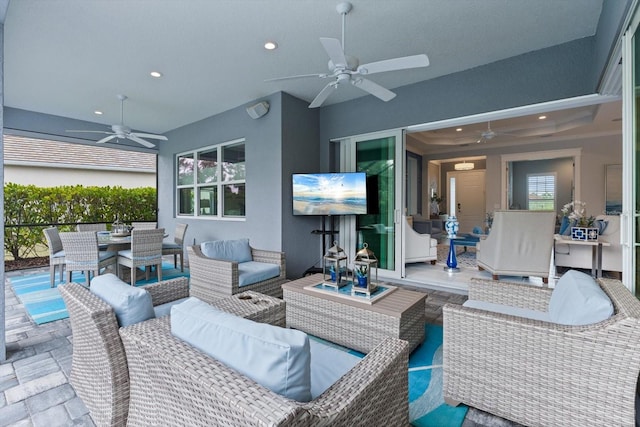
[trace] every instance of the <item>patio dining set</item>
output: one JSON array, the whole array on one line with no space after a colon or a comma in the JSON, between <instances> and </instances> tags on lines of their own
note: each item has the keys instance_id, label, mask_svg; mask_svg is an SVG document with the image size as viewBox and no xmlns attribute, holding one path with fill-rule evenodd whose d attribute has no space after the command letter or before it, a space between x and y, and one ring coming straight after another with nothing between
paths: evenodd
<instances>
[{"instance_id":1,"label":"patio dining set","mask_svg":"<svg viewBox=\"0 0 640 427\"><path fill-rule=\"evenodd\" d=\"M155 267L158 281L162 281L162 256L167 255L174 255L174 267L177 268L177 257L180 256L180 269L184 272L183 243L188 224L177 224L173 242L165 242L165 228L156 228L156 223L144 223L133 223L130 230L118 233L106 231L106 224L77 224L77 231L61 232L55 227L45 228L44 233L49 250L50 266L50 283L53 288L55 284L56 268L59 273L59 282L63 283L63 276L66 271L66 283L70 282L74 271L83 272L87 286L91 283L91 278L97 276L103 271L109 271L123 277L128 277L131 285L135 286L138 276L138 268L145 268L145 279L149 280L151 268Z\"/></svg>"}]
</instances>

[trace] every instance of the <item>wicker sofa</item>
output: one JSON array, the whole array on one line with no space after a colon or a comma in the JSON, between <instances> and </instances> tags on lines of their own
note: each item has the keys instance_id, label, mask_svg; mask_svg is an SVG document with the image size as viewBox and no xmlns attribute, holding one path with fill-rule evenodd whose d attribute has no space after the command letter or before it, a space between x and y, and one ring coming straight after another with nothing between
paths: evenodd
<instances>
[{"instance_id":1,"label":"wicker sofa","mask_svg":"<svg viewBox=\"0 0 640 427\"><path fill-rule=\"evenodd\" d=\"M210 258L204 255L199 244L186 247L189 260L191 295L207 302L233 295L243 291L249 290L276 297L282 298L281 284L287 281L286 275L285 253L281 252L251 248L251 254L253 261L278 265L281 273L276 277L240 287L238 262Z\"/></svg>"},{"instance_id":2,"label":"wicker sofa","mask_svg":"<svg viewBox=\"0 0 640 427\"><path fill-rule=\"evenodd\" d=\"M636 387L640 370L640 303L619 280L599 279L598 283L613 303L613 316L594 324L579 326L569 326L457 305L448 304L443 307L444 329L444 379L443 392L446 402L463 403L528 426L634 426ZM543 311L547 310L553 289L510 283L476 279L469 286L469 299L512 306L517 303L519 308Z\"/></svg>"},{"instance_id":3,"label":"wicker sofa","mask_svg":"<svg viewBox=\"0 0 640 427\"><path fill-rule=\"evenodd\" d=\"M78 283L69 283L58 287L63 298L69 314L73 338L73 351L70 381L77 394L88 408L95 423L100 426L122 426L126 424L129 407L130 390L129 385L129 372L123 345L118 332L119 327L114 310L110 305ZM189 296L188 279L184 277L165 281L143 287L150 293L154 307L184 298Z\"/></svg>"},{"instance_id":4,"label":"wicker sofa","mask_svg":"<svg viewBox=\"0 0 640 427\"><path fill-rule=\"evenodd\" d=\"M179 425L200 426L223 425L243 426L247 425L274 426L366 426L385 424L395 426L408 425L408 343L391 337L384 341L328 389L314 400L304 403L288 399L260 385L171 335L169 318L164 317L122 328L120 332L125 348L130 371L131 399L129 425Z\"/></svg>"}]
</instances>

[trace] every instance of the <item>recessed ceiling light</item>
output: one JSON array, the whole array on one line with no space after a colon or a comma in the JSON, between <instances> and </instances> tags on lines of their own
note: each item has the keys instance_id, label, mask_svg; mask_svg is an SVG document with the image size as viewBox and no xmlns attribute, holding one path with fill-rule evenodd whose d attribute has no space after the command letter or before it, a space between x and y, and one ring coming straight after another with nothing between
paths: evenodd
<instances>
[{"instance_id":1,"label":"recessed ceiling light","mask_svg":"<svg viewBox=\"0 0 640 427\"><path fill-rule=\"evenodd\" d=\"M95 115L102 115L103 113L102 111L96 110L94 112Z\"/></svg>"},{"instance_id":2,"label":"recessed ceiling light","mask_svg":"<svg viewBox=\"0 0 640 427\"><path fill-rule=\"evenodd\" d=\"M538 117L539 120L543 120L547 118L547 117L546 115L542 115Z\"/></svg>"},{"instance_id":3,"label":"recessed ceiling light","mask_svg":"<svg viewBox=\"0 0 640 427\"><path fill-rule=\"evenodd\" d=\"M456 128L456 132L460 132L464 129L461 128Z\"/></svg>"},{"instance_id":4,"label":"recessed ceiling light","mask_svg":"<svg viewBox=\"0 0 640 427\"><path fill-rule=\"evenodd\" d=\"M274 50L278 47L277 43L272 41L269 41L264 44L264 48L267 50Z\"/></svg>"},{"instance_id":5,"label":"recessed ceiling light","mask_svg":"<svg viewBox=\"0 0 640 427\"><path fill-rule=\"evenodd\" d=\"M159 78L162 77L163 74L160 72L156 71L152 71L151 73L150 71L150 75L155 78Z\"/></svg>"}]
</instances>

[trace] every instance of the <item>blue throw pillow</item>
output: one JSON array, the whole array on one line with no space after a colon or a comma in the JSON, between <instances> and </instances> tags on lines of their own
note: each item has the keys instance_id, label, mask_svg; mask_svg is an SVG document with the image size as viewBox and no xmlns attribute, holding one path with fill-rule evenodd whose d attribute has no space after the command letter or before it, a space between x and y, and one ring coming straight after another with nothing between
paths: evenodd
<instances>
[{"instance_id":1,"label":"blue throw pillow","mask_svg":"<svg viewBox=\"0 0 640 427\"><path fill-rule=\"evenodd\" d=\"M288 398L303 402L311 401L310 345L308 335L301 331L256 322L223 312L196 298L192 297L180 304L174 305L171 309L171 334L190 344L205 353L269 389Z\"/></svg>"},{"instance_id":2,"label":"blue throw pillow","mask_svg":"<svg viewBox=\"0 0 640 427\"><path fill-rule=\"evenodd\" d=\"M109 273L98 276L92 279L90 291L113 307L119 326L123 327L153 318L155 317L151 295L144 289L132 286L124 282L113 274Z\"/></svg>"},{"instance_id":3,"label":"blue throw pillow","mask_svg":"<svg viewBox=\"0 0 640 427\"><path fill-rule=\"evenodd\" d=\"M236 240L225 240L209 241L201 243L201 251L206 257L228 261L233 261L241 263L253 260L251 250L249 243L249 239L238 239Z\"/></svg>"},{"instance_id":4,"label":"blue throw pillow","mask_svg":"<svg viewBox=\"0 0 640 427\"><path fill-rule=\"evenodd\" d=\"M598 229L598 234L601 236L607 227L608 223L608 221L603 219L599 219L595 221L594 226L595 227Z\"/></svg>"},{"instance_id":5,"label":"blue throw pillow","mask_svg":"<svg viewBox=\"0 0 640 427\"><path fill-rule=\"evenodd\" d=\"M559 231L560 236L561 235L570 235L570 222L568 217L564 216L563 216Z\"/></svg>"}]
</instances>

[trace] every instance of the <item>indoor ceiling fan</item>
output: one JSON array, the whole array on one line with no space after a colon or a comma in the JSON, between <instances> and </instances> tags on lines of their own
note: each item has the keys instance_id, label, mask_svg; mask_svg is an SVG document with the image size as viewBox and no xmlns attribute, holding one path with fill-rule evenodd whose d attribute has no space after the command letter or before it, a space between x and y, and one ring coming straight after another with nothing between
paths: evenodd
<instances>
[{"instance_id":1,"label":"indoor ceiling fan","mask_svg":"<svg viewBox=\"0 0 640 427\"><path fill-rule=\"evenodd\" d=\"M132 132L130 128L124 125L124 102L128 97L125 95L116 95L121 102L121 119L120 124L111 125L112 132L105 131L83 130L67 130L67 132L101 133L103 134L107 134L108 136L95 142L98 143L105 143L114 139L128 139L149 148L154 148L156 145L142 138L147 138L167 141L167 137L155 134Z\"/></svg>"},{"instance_id":2,"label":"indoor ceiling fan","mask_svg":"<svg viewBox=\"0 0 640 427\"><path fill-rule=\"evenodd\" d=\"M330 59L328 65L329 73L300 75L270 79L265 81L275 81L289 79L313 77L332 79L320 92L310 104L309 108L319 107L340 85L349 83L369 93L386 102L394 98L396 94L376 83L361 76L377 73L429 66L428 55L422 54L385 60L360 65L357 57L345 55L345 36L346 16L352 8L351 2L342 2L337 5L336 9L338 13L342 15L342 42L338 39L321 37L320 41L328 55Z\"/></svg>"},{"instance_id":3,"label":"indoor ceiling fan","mask_svg":"<svg viewBox=\"0 0 640 427\"><path fill-rule=\"evenodd\" d=\"M495 131L491 129L491 123L492 122L488 121L486 130L480 132L480 136L476 143L485 143L495 138L496 137L501 135L518 136L517 134L513 133L506 132L500 131Z\"/></svg>"}]
</instances>

